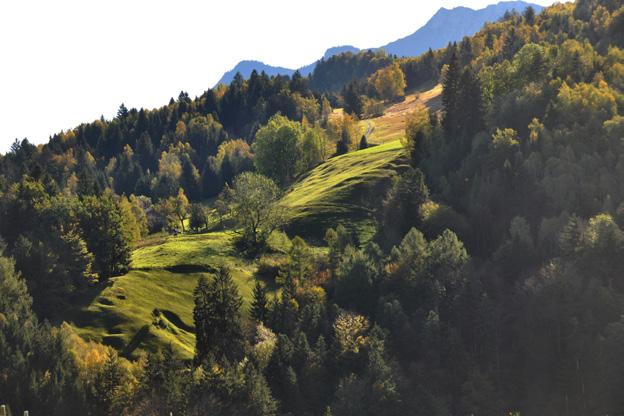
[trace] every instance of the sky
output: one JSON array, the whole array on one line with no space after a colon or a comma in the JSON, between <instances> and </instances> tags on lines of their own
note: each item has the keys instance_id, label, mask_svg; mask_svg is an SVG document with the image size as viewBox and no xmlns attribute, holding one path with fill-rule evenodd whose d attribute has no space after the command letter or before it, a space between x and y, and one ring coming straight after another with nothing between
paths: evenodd
<instances>
[{"instance_id":1,"label":"sky","mask_svg":"<svg viewBox=\"0 0 624 416\"><path fill-rule=\"evenodd\" d=\"M479 9L497 1L493 0L360 0L356 1L324 0L302 1L294 0L174 0L2 0L0 4L0 153L6 152L15 138L27 138L32 142L44 144L52 134L101 117L112 118L122 101L128 108L154 108L165 104L182 90L194 97L214 85L223 73L245 59L256 59L272 65L295 68L314 62L330 47L349 44L361 48L380 46L412 33L420 27L441 7L464 6ZM532 1L543 6L554 2L549 0Z\"/></svg>"}]
</instances>

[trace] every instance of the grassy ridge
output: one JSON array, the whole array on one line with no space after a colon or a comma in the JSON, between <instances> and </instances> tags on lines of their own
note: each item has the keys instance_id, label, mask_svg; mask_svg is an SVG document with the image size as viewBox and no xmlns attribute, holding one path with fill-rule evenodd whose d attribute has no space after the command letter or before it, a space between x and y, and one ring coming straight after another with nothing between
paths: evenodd
<instances>
[{"instance_id":1,"label":"grassy ridge","mask_svg":"<svg viewBox=\"0 0 624 416\"><path fill-rule=\"evenodd\" d=\"M290 223L290 229L299 234L312 238L320 238L328 227L341 223L358 231L363 239L370 238L372 211L380 201L381 191L389 184L391 177L407 165L403 149L399 140L336 157L317 167L301 178L292 186L282 200L282 204L287 210Z\"/></svg>"}]
</instances>

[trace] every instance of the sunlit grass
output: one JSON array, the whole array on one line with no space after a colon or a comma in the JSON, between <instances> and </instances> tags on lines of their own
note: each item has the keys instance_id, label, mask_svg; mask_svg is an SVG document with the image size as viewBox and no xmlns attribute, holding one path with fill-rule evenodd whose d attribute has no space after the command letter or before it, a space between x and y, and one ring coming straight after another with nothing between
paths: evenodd
<instances>
[{"instance_id":1,"label":"sunlit grass","mask_svg":"<svg viewBox=\"0 0 624 416\"><path fill-rule=\"evenodd\" d=\"M132 271L125 275L111 279L106 288L92 288L91 301L85 305L78 305L67 312L66 320L70 321L81 336L113 346L129 357L141 351L154 351L170 343L182 358L192 358L194 349L194 341L192 312L193 308L193 291L201 274L206 276L217 267L223 265L230 269L244 302L244 313L247 313L252 295L256 266L254 262L243 259L238 255L233 246L234 235L227 232L214 232L202 234L162 237L153 244L147 244L133 251Z\"/></svg>"},{"instance_id":2,"label":"sunlit grass","mask_svg":"<svg viewBox=\"0 0 624 416\"><path fill-rule=\"evenodd\" d=\"M362 233L363 238L370 237L371 229L372 210L379 202L392 176L407 165L403 148L399 141L389 143L350 153L333 158L314 169L296 182L282 200L281 203L287 210L292 230L305 236L317 238L321 237L327 227L335 227L340 222Z\"/></svg>"}]
</instances>

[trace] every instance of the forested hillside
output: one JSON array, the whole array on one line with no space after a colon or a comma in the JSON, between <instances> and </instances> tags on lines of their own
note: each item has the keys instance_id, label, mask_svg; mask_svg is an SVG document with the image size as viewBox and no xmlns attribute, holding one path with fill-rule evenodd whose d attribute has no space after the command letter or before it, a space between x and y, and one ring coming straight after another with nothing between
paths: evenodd
<instances>
[{"instance_id":1,"label":"forested hillside","mask_svg":"<svg viewBox=\"0 0 624 416\"><path fill-rule=\"evenodd\" d=\"M624 411L624 149L624 7L619 0L579 0L535 12L509 13L471 37L415 58L398 58L375 52L345 53L320 62L312 76L273 77L256 73L192 98L185 93L158 109L128 109L122 104L114 120L100 119L54 135L45 146L18 140L0 162L0 400L16 414L169 415L618 415Z\"/></svg>"}]
</instances>

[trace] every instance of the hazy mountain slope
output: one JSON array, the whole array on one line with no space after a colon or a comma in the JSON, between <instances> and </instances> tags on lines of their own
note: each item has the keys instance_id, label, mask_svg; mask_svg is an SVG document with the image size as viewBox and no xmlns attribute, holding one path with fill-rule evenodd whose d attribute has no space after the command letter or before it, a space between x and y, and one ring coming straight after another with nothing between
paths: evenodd
<instances>
[{"instance_id":1,"label":"hazy mountain slope","mask_svg":"<svg viewBox=\"0 0 624 416\"><path fill-rule=\"evenodd\" d=\"M265 64L263 62L251 60L240 61L232 70L226 71L217 84L224 84L229 85L233 79L236 73L240 73L246 80L249 77L254 69L259 73L263 71L269 76L282 75L292 75L295 71L295 70L282 67L273 66Z\"/></svg>"},{"instance_id":2,"label":"hazy mountain slope","mask_svg":"<svg viewBox=\"0 0 624 416\"><path fill-rule=\"evenodd\" d=\"M459 41L465 36L472 35L482 28L486 22L498 20L507 11L515 10L520 12L530 5L537 11L541 11L544 7L522 1L503 1L478 10L474 10L466 7L459 7L451 9L442 8L422 27L412 34L381 47L390 54L395 54L399 56L418 56L429 48L436 49L446 46L448 42ZM238 71L244 78L248 78L254 69L258 72L265 71L269 76L280 75L293 75L295 69L269 65L259 61L251 60L245 60L240 62L233 68L225 73L217 83L229 84ZM357 53L360 49L349 45L328 48L323 56L324 60L341 53L350 52ZM313 72L317 62L314 62L298 69L303 76L307 76Z\"/></svg>"},{"instance_id":3,"label":"hazy mountain slope","mask_svg":"<svg viewBox=\"0 0 624 416\"><path fill-rule=\"evenodd\" d=\"M356 53L359 52L359 49L353 46L349 45L344 45L346 46L341 46L329 48L324 54L323 59L328 59L335 55L348 52ZM306 76L312 73L318 61L315 62L300 68L299 69L300 73L304 76Z\"/></svg>"},{"instance_id":4,"label":"hazy mountain slope","mask_svg":"<svg viewBox=\"0 0 624 416\"><path fill-rule=\"evenodd\" d=\"M269 65L259 61L251 60L245 60L240 62L233 68L225 73L217 83L216 85L221 83L229 85L238 71L246 80L254 69L259 73L263 71L269 76L282 75L292 75L296 70L283 67ZM359 49L349 45L328 48L323 57L326 59L334 55L347 52L358 52ZM315 62L298 69L303 76L309 75L314 69L316 62Z\"/></svg>"},{"instance_id":5,"label":"hazy mountain slope","mask_svg":"<svg viewBox=\"0 0 624 416\"><path fill-rule=\"evenodd\" d=\"M476 10L465 7L459 7L451 9L441 8L426 24L411 35L390 43L381 47L390 54L401 56L417 56L425 52L430 48L437 49L444 47L450 42L461 40L465 36L472 35L482 28L486 22L496 21L504 15L506 11L515 10L521 12L531 5L538 13L544 7L522 1L505 1Z\"/></svg>"}]
</instances>

